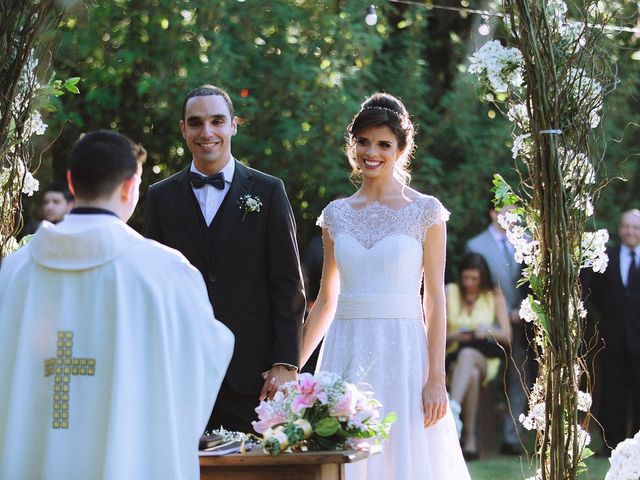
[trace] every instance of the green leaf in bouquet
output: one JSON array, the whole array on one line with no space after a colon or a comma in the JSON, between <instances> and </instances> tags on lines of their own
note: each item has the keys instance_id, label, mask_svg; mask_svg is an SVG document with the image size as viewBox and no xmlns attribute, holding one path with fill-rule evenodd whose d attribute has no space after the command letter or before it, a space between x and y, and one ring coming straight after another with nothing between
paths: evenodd
<instances>
[{"instance_id":1,"label":"green leaf in bouquet","mask_svg":"<svg viewBox=\"0 0 640 480\"><path fill-rule=\"evenodd\" d=\"M382 423L389 424L391 424L397 421L397 414L394 412L389 412L382 421Z\"/></svg>"},{"instance_id":2,"label":"green leaf in bouquet","mask_svg":"<svg viewBox=\"0 0 640 480\"><path fill-rule=\"evenodd\" d=\"M336 418L332 417L328 417L321 420L316 424L315 431L318 435L324 437L328 437L335 434L340 428L340 423Z\"/></svg>"},{"instance_id":3,"label":"green leaf in bouquet","mask_svg":"<svg viewBox=\"0 0 640 480\"><path fill-rule=\"evenodd\" d=\"M342 444L331 437L314 436L313 441L316 443L320 450L335 450Z\"/></svg>"}]
</instances>

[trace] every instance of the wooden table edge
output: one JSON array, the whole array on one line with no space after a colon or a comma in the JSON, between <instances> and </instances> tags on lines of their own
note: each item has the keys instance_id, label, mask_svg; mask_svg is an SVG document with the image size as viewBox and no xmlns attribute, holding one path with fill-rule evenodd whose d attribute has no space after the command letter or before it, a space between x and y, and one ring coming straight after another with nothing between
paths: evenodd
<instances>
[{"instance_id":1,"label":"wooden table edge","mask_svg":"<svg viewBox=\"0 0 640 480\"><path fill-rule=\"evenodd\" d=\"M232 454L221 456L200 456L200 465L204 467L213 466L246 465L288 465L344 463L350 463L368 458L370 453L366 451L349 450L337 451L320 451L306 452L284 453L274 456L263 453L259 446L244 454Z\"/></svg>"}]
</instances>

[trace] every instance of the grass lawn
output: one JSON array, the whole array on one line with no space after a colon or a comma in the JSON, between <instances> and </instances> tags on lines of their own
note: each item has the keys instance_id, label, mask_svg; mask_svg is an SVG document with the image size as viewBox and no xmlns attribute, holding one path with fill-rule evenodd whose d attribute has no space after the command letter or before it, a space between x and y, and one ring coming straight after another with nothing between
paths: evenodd
<instances>
[{"instance_id":1,"label":"grass lawn","mask_svg":"<svg viewBox=\"0 0 640 480\"><path fill-rule=\"evenodd\" d=\"M533 457L530 464L526 456L519 457L513 456L504 456L497 454L488 458L467 463L472 480L523 480L533 476L535 472L535 465ZM585 461L588 470L578 476L578 480L603 480L610 466L609 459L593 455ZM603 444L601 434L595 426L590 429L591 438L590 449L595 452L601 450ZM525 447L532 451L535 440L535 432L525 431L522 439ZM496 438L494 447L501 444L501 438Z\"/></svg>"},{"instance_id":2,"label":"grass lawn","mask_svg":"<svg viewBox=\"0 0 640 480\"><path fill-rule=\"evenodd\" d=\"M499 455L491 458L469 462L468 465L472 480L519 480L527 478L533 475L535 471L534 466L528 464L526 459L521 460L517 457L509 457ZM592 457L586 460L588 472L578 477L582 480L604 480L607 471L609 467L609 461L605 458L597 458Z\"/></svg>"}]
</instances>

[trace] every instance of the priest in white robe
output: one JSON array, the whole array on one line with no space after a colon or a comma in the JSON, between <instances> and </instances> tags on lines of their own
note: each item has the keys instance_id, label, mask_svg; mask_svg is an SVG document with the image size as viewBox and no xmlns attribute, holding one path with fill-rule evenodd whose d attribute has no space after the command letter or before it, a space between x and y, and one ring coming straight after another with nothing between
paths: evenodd
<instances>
[{"instance_id":1,"label":"priest in white robe","mask_svg":"<svg viewBox=\"0 0 640 480\"><path fill-rule=\"evenodd\" d=\"M199 479L198 441L208 419L233 351L233 334L214 317L202 277L178 252L146 239L125 224L137 204L143 158L132 151L133 144L125 137L114 132L100 131L87 134L73 147L69 180L76 196L76 208L57 225L44 222L28 245L3 260L0 270L0 480L72 479Z\"/></svg>"}]
</instances>

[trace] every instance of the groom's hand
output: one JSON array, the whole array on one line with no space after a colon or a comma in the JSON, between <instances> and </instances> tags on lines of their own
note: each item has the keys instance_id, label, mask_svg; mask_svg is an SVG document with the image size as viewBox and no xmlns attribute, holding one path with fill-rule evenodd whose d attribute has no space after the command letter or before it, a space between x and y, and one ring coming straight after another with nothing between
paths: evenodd
<instances>
[{"instance_id":1,"label":"groom's hand","mask_svg":"<svg viewBox=\"0 0 640 480\"><path fill-rule=\"evenodd\" d=\"M289 370L283 365L274 365L270 370L263 373L262 375L265 381L260 393L259 398L260 401L264 400L265 398L271 400L274 396L280 386L287 382L296 380L297 376L297 372L294 370Z\"/></svg>"}]
</instances>

